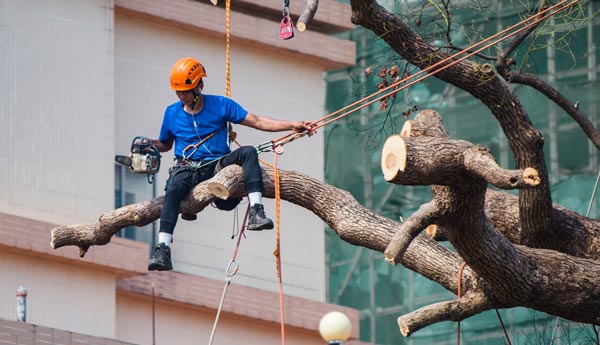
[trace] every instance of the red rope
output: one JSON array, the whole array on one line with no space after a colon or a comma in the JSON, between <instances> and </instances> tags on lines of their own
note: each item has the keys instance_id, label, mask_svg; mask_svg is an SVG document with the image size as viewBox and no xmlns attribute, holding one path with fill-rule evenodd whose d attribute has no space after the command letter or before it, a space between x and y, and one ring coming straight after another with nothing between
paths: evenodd
<instances>
[{"instance_id":1,"label":"red rope","mask_svg":"<svg viewBox=\"0 0 600 345\"><path fill-rule=\"evenodd\" d=\"M244 234L244 232L249 213L250 205L248 204L242 225L241 229L239 232L237 243L235 247L234 252L232 256L232 261L236 260L241 241L241 239Z\"/></svg>"}]
</instances>

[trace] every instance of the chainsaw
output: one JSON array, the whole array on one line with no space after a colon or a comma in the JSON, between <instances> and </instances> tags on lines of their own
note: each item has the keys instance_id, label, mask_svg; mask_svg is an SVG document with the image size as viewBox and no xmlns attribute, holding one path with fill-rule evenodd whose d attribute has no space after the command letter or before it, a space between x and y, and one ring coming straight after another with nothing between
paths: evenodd
<instances>
[{"instance_id":1,"label":"chainsaw","mask_svg":"<svg viewBox=\"0 0 600 345\"><path fill-rule=\"evenodd\" d=\"M153 183L150 176L158 173L160 166L161 155L157 147L152 143L152 139L142 136L136 136L133 140L131 146L131 153L129 156L119 155L115 155L115 161L120 164L129 167L130 170L135 173L143 173L148 174L148 182Z\"/></svg>"}]
</instances>

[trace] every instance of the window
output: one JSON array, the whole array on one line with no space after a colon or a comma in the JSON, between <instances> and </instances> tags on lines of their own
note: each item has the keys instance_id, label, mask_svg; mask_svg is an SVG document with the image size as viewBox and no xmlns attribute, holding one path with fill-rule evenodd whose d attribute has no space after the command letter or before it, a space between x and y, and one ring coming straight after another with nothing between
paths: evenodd
<instances>
[{"instance_id":1,"label":"window","mask_svg":"<svg viewBox=\"0 0 600 345\"><path fill-rule=\"evenodd\" d=\"M137 174L133 173L123 165L115 165L115 209L138 202L154 199L156 196L156 183L149 184L145 174ZM156 222L155 222L142 227L130 226L118 231L117 236L142 242L148 243L152 249L155 245L156 231Z\"/></svg>"}]
</instances>

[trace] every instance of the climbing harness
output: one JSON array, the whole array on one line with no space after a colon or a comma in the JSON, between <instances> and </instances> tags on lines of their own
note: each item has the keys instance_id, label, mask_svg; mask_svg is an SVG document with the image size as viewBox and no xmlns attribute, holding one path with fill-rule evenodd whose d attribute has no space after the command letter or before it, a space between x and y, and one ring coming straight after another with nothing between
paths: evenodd
<instances>
[{"instance_id":1,"label":"climbing harness","mask_svg":"<svg viewBox=\"0 0 600 345\"><path fill-rule=\"evenodd\" d=\"M289 0L284 0L284 3L282 13L282 19L280 25L280 31L279 35L280 39L285 40L290 39L294 37L293 22L290 16Z\"/></svg>"},{"instance_id":2,"label":"climbing harness","mask_svg":"<svg viewBox=\"0 0 600 345\"><path fill-rule=\"evenodd\" d=\"M182 160L185 161L189 161L190 159L196 152L199 147L214 136L215 134L216 136L217 131L214 131L204 138L197 143L195 144L191 144L185 147L182 151ZM195 167L200 169L200 166ZM193 150L192 151L188 153L189 150Z\"/></svg>"}]
</instances>

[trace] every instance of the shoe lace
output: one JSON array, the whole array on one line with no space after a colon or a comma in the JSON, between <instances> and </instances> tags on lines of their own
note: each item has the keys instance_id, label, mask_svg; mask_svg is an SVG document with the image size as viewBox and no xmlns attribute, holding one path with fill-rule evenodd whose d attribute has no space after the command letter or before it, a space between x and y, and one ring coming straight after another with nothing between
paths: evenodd
<instances>
[{"instance_id":1,"label":"shoe lace","mask_svg":"<svg viewBox=\"0 0 600 345\"><path fill-rule=\"evenodd\" d=\"M266 216L264 212L264 208L263 205L258 204L257 206L256 204L256 215L262 218L265 218Z\"/></svg>"}]
</instances>

